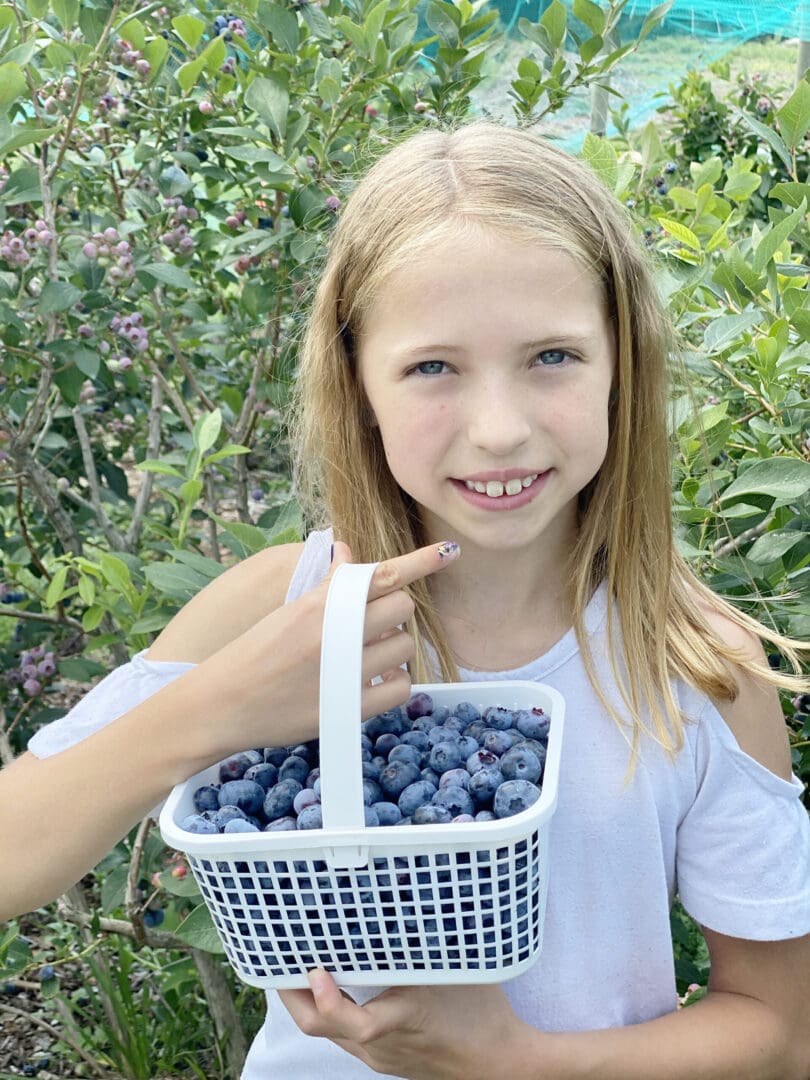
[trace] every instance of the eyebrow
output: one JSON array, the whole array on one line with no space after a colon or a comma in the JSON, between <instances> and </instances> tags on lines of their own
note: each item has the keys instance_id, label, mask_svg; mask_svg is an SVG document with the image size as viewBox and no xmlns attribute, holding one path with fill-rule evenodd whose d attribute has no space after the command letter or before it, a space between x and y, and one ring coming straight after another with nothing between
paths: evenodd
<instances>
[{"instance_id":1,"label":"eyebrow","mask_svg":"<svg viewBox=\"0 0 810 1080\"><path fill-rule=\"evenodd\" d=\"M594 347L596 340L596 335L588 335L572 334L568 332L548 334L542 338L521 343L517 347L517 351L521 353L551 348L570 347L584 350ZM459 354L465 351L463 347L448 343L435 343L408 347L396 352L396 359L401 360L406 360L425 355L441 352Z\"/></svg>"}]
</instances>

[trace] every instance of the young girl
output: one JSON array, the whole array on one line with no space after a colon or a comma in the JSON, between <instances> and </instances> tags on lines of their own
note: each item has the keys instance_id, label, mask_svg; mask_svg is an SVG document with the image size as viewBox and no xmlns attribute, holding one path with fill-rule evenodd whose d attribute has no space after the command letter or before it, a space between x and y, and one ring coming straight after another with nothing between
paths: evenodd
<instances>
[{"instance_id":1,"label":"young girl","mask_svg":"<svg viewBox=\"0 0 810 1080\"><path fill-rule=\"evenodd\" d=\"M325 972L314 972L310 990L268 993L268 1019L248 1055L245 1080L356 1080L378 1074L422 1080L574 1080L807 1080L810 1070L810 827L792 769L776 688L798 685L768 667L759 639L768 639L795 660L796 645L743 616L700 584L674 550L670 512L670 452L666 426L668 325L626 215L585 166L529 132L478 122L405 139L375 164L347 202L334 235L303 345L294 424L299 489L316 530L301 544L266 550L220 576L179 613L148 651L109 676L64 718L34 736L27 753L0 775L3 838L0 919L45 902L75 881L178 781L227 754L250 746L292 743L315 736L320 631L330 560L380 561L367 607L363 716L405 701L412 680L536 679L557 687L566 698L566 735L551 845L544 951L530 971L500 987L402 988L347 996ZM710 993L697 1005L678 1012L668 914L675 894L704 929L711 957Z\"/></svg>"}]
</instances>

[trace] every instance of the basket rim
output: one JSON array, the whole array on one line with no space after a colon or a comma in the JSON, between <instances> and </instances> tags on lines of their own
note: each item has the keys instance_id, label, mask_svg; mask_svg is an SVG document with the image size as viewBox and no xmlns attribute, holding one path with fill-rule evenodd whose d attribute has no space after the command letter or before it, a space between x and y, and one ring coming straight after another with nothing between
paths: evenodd
<instances>
[{"instance_id":1,"label":"basket rim","mask_svg":"<svg viewBox=\"0 0 810 1080\"><path fill-rule=\"evenodd\" d=\"M260 860L287 852L295 856L329 860L329 851L351 848L371 849L412 847L429 848L448 846L454 849L472 849L525 836L550 818L556 809L566 703L559 691L545 683L523 680L492 680L479 682L412 684L411 693L423 692L445 696L450 692L457 696L462 687L469 700L473 699L475 688L500 691L506 697L510 688L519 688L548 699L550 706L550 724L547 755L540 798L524 811L506 818L468 823L380 826L346 830L325 829L277 832L212 834L194 834L182 829L177 818L180 804L188 790L205 783L216 762L174 786L159 815L159 827L164 841L175 850L191 855L226 860L231 857L241 861Z\"/></svg>"}]
</instances>

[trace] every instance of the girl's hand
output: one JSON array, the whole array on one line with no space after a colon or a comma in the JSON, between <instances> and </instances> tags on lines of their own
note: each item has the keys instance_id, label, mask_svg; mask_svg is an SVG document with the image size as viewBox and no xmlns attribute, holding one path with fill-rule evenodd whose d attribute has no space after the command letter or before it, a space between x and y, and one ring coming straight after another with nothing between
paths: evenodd
<instances>
[{"instance_id":1,"label":"girl's hand","mask_svg":"<svg viewBox=\"0 0 810 1080\"><path fill-rule=\"evenodd\" d=\"M322 625L328 587L337 564L351 561L351 553L346 544L336 541L332 569L324 582L292 603L277 608L182 678L196 682L207 705L206 716L211 759L250 747L294 744L317 736ZM362 716L363 720L406 701L410 691L410 676L399 666L414 657L414 641L408 633L397 628L413 616L414 605L404 587L424 576L439 571L452 560L454 552L442 554L441 545L434 544L378 564L369 589L365 623L366 634L362 660ZM371 680L378 676L384 681L371 686Z\"/></svg>"},{"instance_id":2,"label":"girl's hand","mask_svg":"<svg viewBox=\"0 0 810 1080\"><path fill-rule=\"evenodd\" d=\"M311 990L281 990L278 995L300 1029L307 1035L327 1038L377 1072L414 1080L482 1080L509 1074L509 1060L521 1060L520 1038L525 1037L526 1026L516 1017L500 987L495 985L390 988L361 1007L341 991L329 973L320 970L309 973Z\"/></svg>"}]
</instances>

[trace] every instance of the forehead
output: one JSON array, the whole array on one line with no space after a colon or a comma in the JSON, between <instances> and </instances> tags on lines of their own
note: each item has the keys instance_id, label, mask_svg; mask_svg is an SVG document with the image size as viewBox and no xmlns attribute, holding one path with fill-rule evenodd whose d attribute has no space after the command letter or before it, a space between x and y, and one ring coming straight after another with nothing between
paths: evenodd
<instances>
[{"instance_id":1,"label":"forehead","mask_svg":"<svg viewBox=\"0 0 810 1080\"><path fill-rule=\"evenodd\" d=\"M368 345L387 337L415 339L425 334L435 336L438 332L468 340L501 332L501 337L530 338L538 333L571 331L574 323L580 336L603 335L608 321L603 287L596 272L568 250L477 228L439 239L427 250L415 251L411 259L389 271L375 291L362 320L359 338Z\"/></svg>"}]
</instances>

